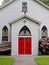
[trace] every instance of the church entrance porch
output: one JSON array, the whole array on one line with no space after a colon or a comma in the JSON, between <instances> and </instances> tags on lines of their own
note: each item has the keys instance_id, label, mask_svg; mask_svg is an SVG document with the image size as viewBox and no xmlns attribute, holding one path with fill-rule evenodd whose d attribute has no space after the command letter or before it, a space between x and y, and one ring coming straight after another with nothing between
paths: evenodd
<instances>
[{"instance_id":1,"label":"church entrance porch","mask_svg":"<svg viewBox=\"0 0 49 65\"><path fill-rule=\"evenodd\" d=\"M38 25L35 21L34 23L34 20L29 20L31 19L27 17L29 16L25 16L23 17L21 18L23 19L19 18L22 19L17 21L19 22L15 21L16 22L11 24L12 28L11 26L12 30L11 29L12 34L11 32L12 40L11 38L12 46L11 55L38 55L38 47L39 33L39 23ZM23 22L26 21L25 23Z\"/></svg>"}]
</instances>

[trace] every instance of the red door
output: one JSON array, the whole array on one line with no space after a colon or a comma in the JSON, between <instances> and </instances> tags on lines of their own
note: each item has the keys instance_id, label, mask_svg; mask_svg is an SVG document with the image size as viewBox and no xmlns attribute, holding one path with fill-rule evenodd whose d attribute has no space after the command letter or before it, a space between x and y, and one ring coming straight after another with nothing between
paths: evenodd
<instances>
[{"instance_id":1,"label":"red door","mask_svg":"<svg viewBox=\"0 0 49 65\"><path fill-rule=\"evenodd\" d=\"M24 54L24 38L23 37L19 37L18 40L18 54Z\"/></svg>"},{"instance_id":2,"label":"red door","mask_svg":"<svg viewBox=\"0 0 49 65\"><path fill-rule=\"evenodd\" d=\"M18 54L31 54L31 37L19 37L18 40Z\"/></svg>"},{"instance_id":3,"label":"red door","mask_svg":"<svg viewBox=\"0 0 49 65\"><path fill-rule=\"evenodd\" d=\"M25 38L25 54L31 54L31 38L27 38L29 37Z\"/></svg>"}]
</instances>

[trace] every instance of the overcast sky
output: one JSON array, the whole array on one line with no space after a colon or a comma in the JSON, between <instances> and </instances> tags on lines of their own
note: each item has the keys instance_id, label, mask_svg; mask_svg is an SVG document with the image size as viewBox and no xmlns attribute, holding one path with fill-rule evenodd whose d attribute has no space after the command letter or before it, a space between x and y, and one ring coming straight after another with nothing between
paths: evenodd
<instances>
[{"instance_id":1,"label":"overcast sky","mask_svg":"<svg viewBox=\"0 0 49 65\"><path fill-rule=\"evenodd\" d=\"M0 5L2 5L2 1L4 0L0 0Z\"/></svg>"}]
</instances>

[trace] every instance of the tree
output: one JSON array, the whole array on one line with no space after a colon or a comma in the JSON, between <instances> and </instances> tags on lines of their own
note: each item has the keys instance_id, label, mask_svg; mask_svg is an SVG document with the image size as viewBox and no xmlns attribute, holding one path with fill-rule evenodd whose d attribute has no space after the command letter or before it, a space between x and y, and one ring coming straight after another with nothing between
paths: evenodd
<instances>
[{"instance_id":1,"label":"tree","mask_svg":"<svg viewBox=\"0 0 49 65\"><path fill-rule=\"evenodd\" d=\"M1 4L5 4L11 0L3 0L3 3Z\"/></svg>"},{"instance_id":2,"label":"tree","mask_svg":"<svg viewBox=\"0 0 49 65\"><path fill-rule=\"evenodd\" d=\"M49 6L49 0L39 0L41 1Z\"/></svg>"},{"instance_id":3,"label":"tree","mask_svg":"<svg viewBox=\"0 0 49 65\"><path fill-rule=\"evenodd\" d=\"M49 0L39 0L41 1L49 6ZM1 4L5 4L11 0L3 0L3 3Z\"/></svg>"}]
</instances>

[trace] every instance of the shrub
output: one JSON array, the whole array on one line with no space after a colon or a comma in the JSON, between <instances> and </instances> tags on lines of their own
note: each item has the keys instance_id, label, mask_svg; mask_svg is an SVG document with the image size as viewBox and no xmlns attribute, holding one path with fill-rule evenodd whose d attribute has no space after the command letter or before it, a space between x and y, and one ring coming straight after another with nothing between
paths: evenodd
<instances>
[{"instance_id":1,"label":"shrub","mask_svg":"<svg viewBox=\"0 0 49 65\"><path fill-rule=\"evenodd\" d=\"M39 42L39 50L38 54L41 55L49 55L49 39L47 38L48 39L42 38Z\"/></svg>"}]
</instances>

